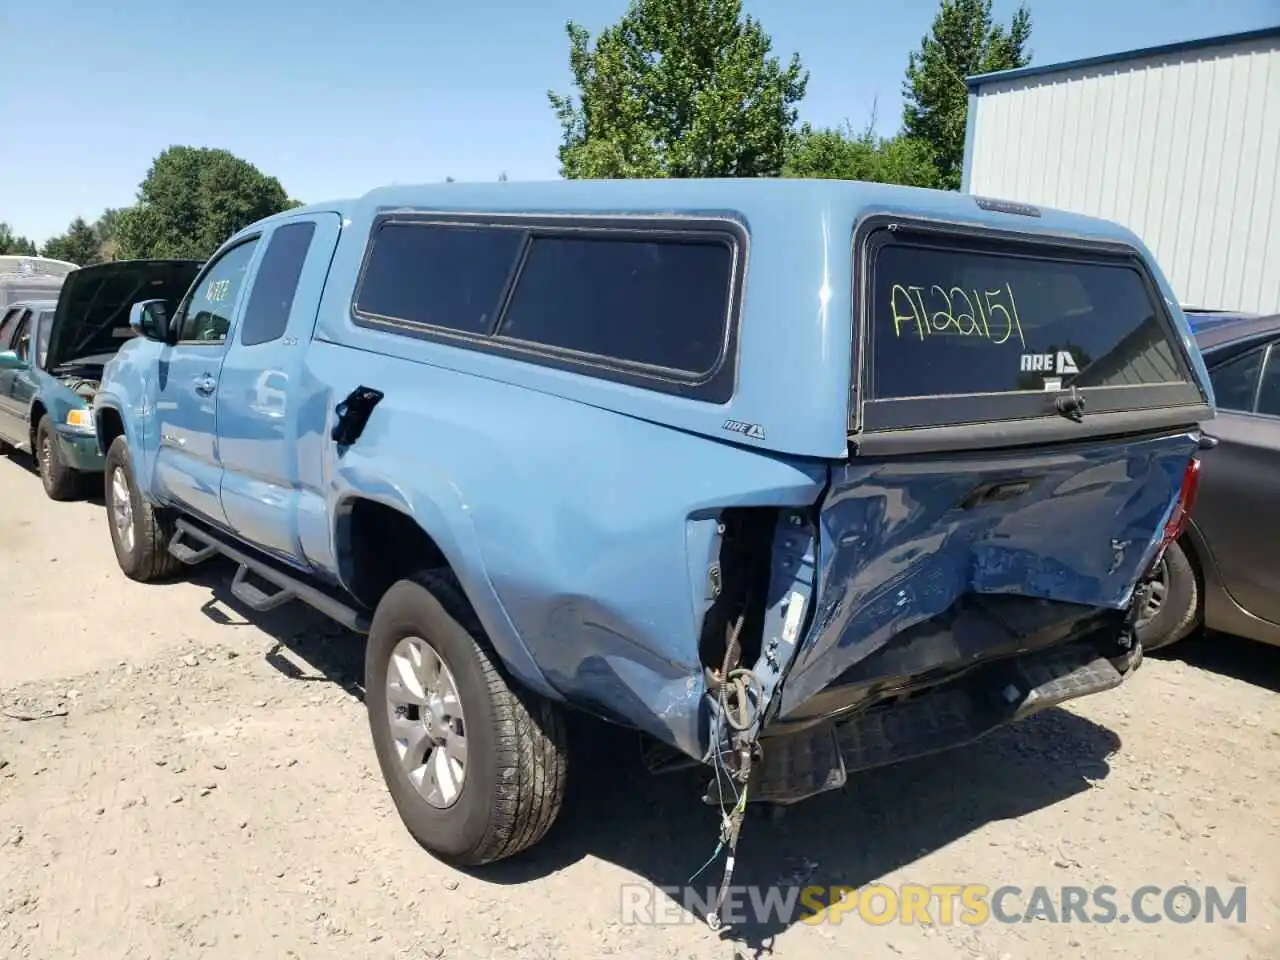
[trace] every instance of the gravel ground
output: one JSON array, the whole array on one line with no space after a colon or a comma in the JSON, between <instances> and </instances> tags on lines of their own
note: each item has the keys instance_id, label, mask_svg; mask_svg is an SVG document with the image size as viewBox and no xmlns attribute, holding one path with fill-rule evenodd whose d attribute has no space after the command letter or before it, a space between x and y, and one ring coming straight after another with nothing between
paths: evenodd
<instances>
[{"instance_id":1,"label":"gravel ground","mask_svg":"<svg viewBox=\"0 0 1280 960\"><path fill-rule=\"evenodd\" d=\"M1214 960L1280 958L1280 652L1224 637L1195 638L1170 658L1151 658L1122 689L1044 714L965 749L857 777L842 791L809 801L778 819L754 815L746 824L736 880L749 884L970 883L1048 887L1114 885L1121 905L1140 886L1247 887L1246 922L909 924L756 922L722 940L679 908L663 912L667 925L622 923L623 884L681 885L714 849L716 818L696 800L701 780L644 773L635 739L590 723L578 724L567 806L548 839L524 857L472 875L445 867L420 850L400 826L377 771L360 698L361 642L301 609L248 617L228 597L231 568L214 562L183 582L161 586L131 584L115 568L101 502L47 502L26 458L0 456L0 581L4 603L0 665L0 956L30 958L500 957L861 958L1205 957Z\"/></svg>"}]
</instances>

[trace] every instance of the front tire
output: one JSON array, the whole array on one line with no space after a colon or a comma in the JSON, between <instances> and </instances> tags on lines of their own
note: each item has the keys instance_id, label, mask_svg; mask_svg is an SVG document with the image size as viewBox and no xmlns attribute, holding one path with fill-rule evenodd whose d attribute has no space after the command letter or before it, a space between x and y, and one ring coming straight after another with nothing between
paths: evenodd
<instances>
[{"instance_id":1,"label":"front tire","mask_svg":"<svg viewBox=\"0 0 1280 960\"><path fill-rule=\"evenodd\" d=\"M150 582L172 576L182 564L167 549L174 535L174 519L140 495L136 485L127 441L123 435L112 441L105 460L105 495L111 539L120 569L131 579L141 582Z\"/></svg>"},{"instance_id":2,"label":"front tire","mask_svg":"<svg viewBox=\"0 0 1280 960\"><path fill-rule=\"evenodd\" d=\"M1189 635L1199 625L1199 586L1195 571L1182 547L1177 543L1172 543L1167 548L1153 583L1153 596L1139 618L1136 628L1136 632L1144 650L1148 652L1167 647Z\"/></svg>"},{"instance_id":3,"label":"front tire","mask_svg":"<svg viewBox=\"0 0 1280 960\"><path fill-rule=\"evenodd\" d=\"M375 610L366 648L365 691L371 733L381 770L403 824L420 845L442 860L460 866L478 866L509 857L537 843L551 827L562 805L566 780L566 734L560 708L545 699L512 687L499 671L482 627L455 578L447 572L431 571L397 583L389 589Z\"/></svg>"},{"instance_id":4,"label":"front tire","mask_svg":"<svg viewBox=\"0 0 1280 960\"><path fill-rule=\"evenodd\" d=\"M54 501L70 501L79 497L83 489L83 475L66 464L62 458L52 422L48 414L43 414L37 426L34 452L41 481L47 496Z\"/></svg>"}]
</instances>

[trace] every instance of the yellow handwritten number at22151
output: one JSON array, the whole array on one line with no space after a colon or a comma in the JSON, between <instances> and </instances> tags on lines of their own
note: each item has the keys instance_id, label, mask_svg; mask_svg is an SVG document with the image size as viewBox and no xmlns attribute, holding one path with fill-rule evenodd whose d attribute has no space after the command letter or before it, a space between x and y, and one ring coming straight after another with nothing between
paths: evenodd
<instances>
[{"instance_id":1,"label":"yellow handwritten number at22151","mask_svg":"<svg viewBox=\"0 0 1280 960\"><path fill-rule=\"evenodd\" d=\"M1017 341L1025 349L1025 341L1012 288L1008 283L1003 289L967 291L959 286L953 286L948 290L936 284L927 288L928 299L938 308L931 311L926 303L926 288L922 286L894 284L891 290L891 307L896 337L901 337L905 326L909 333L913 328L921 341L935 334L947 334L978 337L997 345L1007 343L1016 333Z\"/></svg>"}]
</instances>

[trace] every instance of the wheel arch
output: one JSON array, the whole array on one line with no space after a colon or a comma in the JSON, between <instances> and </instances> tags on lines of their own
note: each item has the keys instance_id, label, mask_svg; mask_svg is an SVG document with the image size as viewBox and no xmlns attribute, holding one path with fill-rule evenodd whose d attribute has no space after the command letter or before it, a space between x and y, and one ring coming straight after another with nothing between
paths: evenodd
<instances>
[{"instance_id":1,"label":"wheel arch","mask_svg":"<svg viewBox=\"0 0 1280 960\"><path fill-rule=\"evenodd\" d=\"M562 698L546 679L511 622L483 568L478 549L458 535L458 527L436 503L423 498L407 499L399 489L378 492L350 491L333 504L332 529L335 571L341 587L365 607L373 609L392 584L425 569L446 569L453 575L467 600L471 604L501 662L518 681L535 692L557 700Z\"/></svg>"},{"instance_id":2,"label":"wheel arch","mask_svg":"<svg viewBox=\"0 0 1280 960\"><path fill-rule=\"evenodd\" d=\"M104 456L114 441L118 436L128 436L123 415L114 403L101 404L96 407L94 420L99 448Z\"/></svg>"},{"instance_id":3,"label":"wheel arch","mask_svg":"<svg viewBox=\"0 0 1280 960\"><path fill-rule=\"evenodd\" d=\"M36 456L37 434L40 422L48 412L48 408L40 397L36 396L32 401L28 416L28 438L32 454Z\"/></svg>"}]
</instances>

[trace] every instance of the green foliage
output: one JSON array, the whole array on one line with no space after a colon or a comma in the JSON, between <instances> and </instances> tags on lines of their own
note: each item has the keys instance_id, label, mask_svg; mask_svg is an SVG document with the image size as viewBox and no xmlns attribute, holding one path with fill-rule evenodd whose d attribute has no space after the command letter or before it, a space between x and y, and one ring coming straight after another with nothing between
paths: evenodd
<instances>
[{"instance_id":1,"label":"green foliage","mask_svg":"<svg viewBox=\"0 0 1280 960\"><path fill-rule=\"evenodd\" d=\"M107 208L100 216L93 226L99 245L99 260L107 261L119 259L118 252L119 248L118 231L119 220L122 210L118 208Z\"/></svg>"},{"instance_id":2,"label":"green foliage","mask_svg":"<svg viewBox=\"0 0 1280 960\"><path fill-rule=\"evenodd\" d=\"M932 151L927 143L902 135L887 138L876 136L870 123L863 132L856 132L847 123L841 128L816 130L805 124L800 129L783 171L783 176L840 179L934 187L939 186L937 169L933 166Z\"/></svg>"},{"instance_id":3,"label":"green foliage","mask_svg":"<svg viewBox=\"0 0 1280 960\"><path fill-rule=\"evenodd\" d=\"M41 251L41 255L74 263L80 266L86 266L99 262L103 259L100 252L101 244L96 230L82 218L78 216L70 225L66 233L47 240Z\"/></svg>"},{"instance_id":4,"label":"green foliage","mask_svg":"<svg viewBox=\"0 0 1280 960\"><path fill-rule=\"evenodd\" d=\"M289 208L290 200L277 178L266 176L251 164L221 149L174 146L159 154L139 188L137 204L120 213L116 228L121 258L208 258L231 234L256 221Z\"/></svg>"},{"instance_id":5,"label":"green foliage","mask_svg":"<svg viewBox=\"0 0 1280 960\"><path fill-rule=\"evenodd\" d=\"M588 30L570 21L566 27L570 48L569 59L578 97L548 92L549 100L562 126L563 139L559 151L562 175L568 178L768 176L780 174L794 131L798 104L809 80L796 54L785 67L771 54L771 40L757 20L743 14L741 0L633 0L621 20L598 35L593 46Z\"/></svg>"},{"instance_id":6,"label":"green foliage","mask_svg":"<svg viewBox=\"0 0 1280 960\"><path fill-rule=\"evenodd\" d=\"M0 221L0 255L25 255L32 256L37 255L37 248L31 240L24 236L18 236L14 234L10 225L6 222Z\"/></svg>"},{"instance_id":7,"label":"green foliage","mask_svg":"<svg viewBox=\"0 0 1280 960\"><path fill-rule=\"evenodd\" d=\"M930 32L922 39L919 51L910 53L904 89L904 133L930 144L941 184L950 189L960 188L968 105L967 76L1024 66L1030 62L1031 54L1026 48L1031 32L1030 12L1025 5L1018 7L1008 28L992 22L992 0L943 0Z\"/></svg>"}]
</instances>

